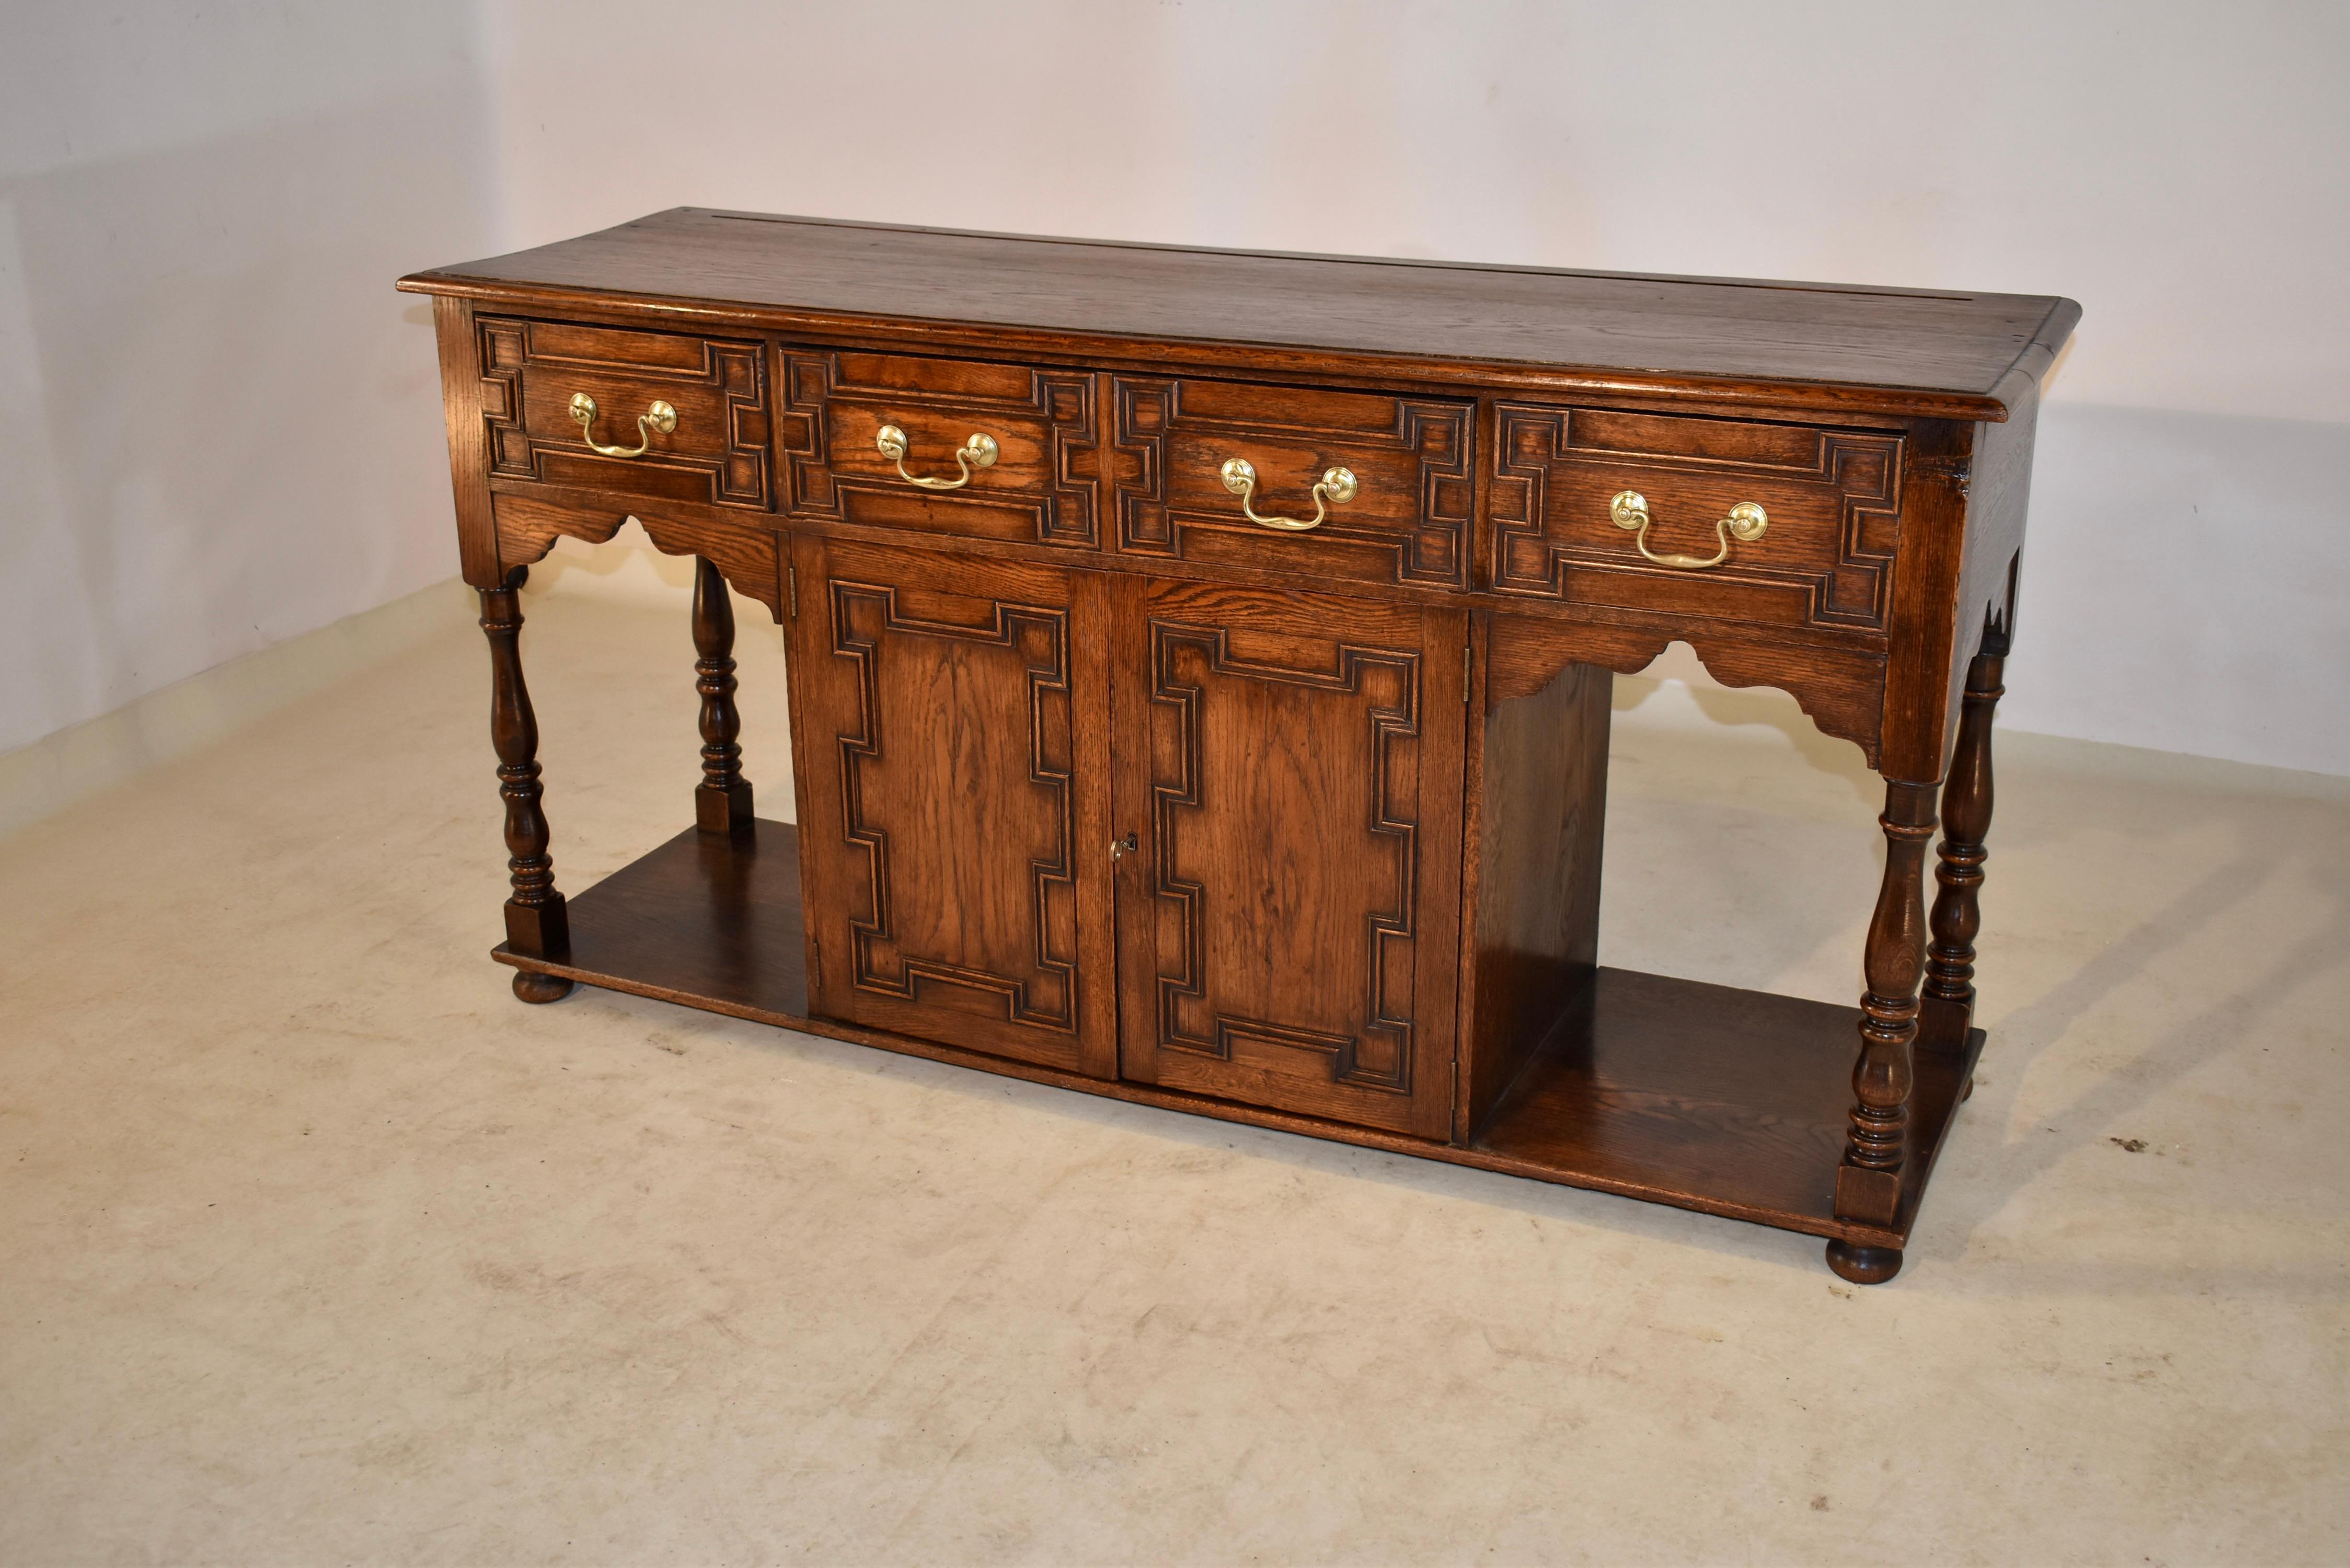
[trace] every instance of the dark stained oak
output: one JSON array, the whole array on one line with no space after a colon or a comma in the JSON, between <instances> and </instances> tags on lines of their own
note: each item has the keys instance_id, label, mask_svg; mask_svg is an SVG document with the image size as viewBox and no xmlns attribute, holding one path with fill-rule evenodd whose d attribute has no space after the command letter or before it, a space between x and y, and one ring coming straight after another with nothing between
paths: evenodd
<instances>
[{"instance_id":1,"label":"dark stained oak","mask_svg":"<svg viewBox=\"0 0 2350 1568\"><path fill-rule=\"evenodd\" d=\"M802 597L792 674L800 690L794 733L807 791L801 836L816 1011L824 1015L901 1033L951 1036L1011 1057L1106 1075L1115 1070L1115 994L1109 938L1106 593L1100 581L1045 568L906 555L850 544L809 540L794 556Z\"/></svg>"},{"instance_id":2,"label":"dark stained oak","mask_svg":"<svg viewBox=\"0 0 2350 1568\"><path fill-rule=\"evenodd\" d=\"M1116 548L1125 555L1258 570L1303 570L1322 580L1458 588L1468 583L1474 483L1471 404L1190 379L1110 378ZM1249 506L1258 514L1309 523L1321 509L1324 519L1306 532L1285 531L1252 521L1220 475L1227 459L1248 462L1257 477ZM1347 469L1358 484L1354 496L1317 508L1313 490L1333 466Z\"/></svg>"},{"instance_id":3,"label":"dark stained oak","mask_svg":"<svg viewBox=\"0 0 2350 1568\"><path fill-rule=\"evenodd\" d=\"M1596 973L1612 680L1607 670L1588 663L1568 663L1537 692L1502 699L1489 674L1482 680L1470 743L1468 800L1472 817L1462 901L1471 924L1462 948L1466 988L1454 1136L1471 1138L1484 1127L1496 1104L1583 997Z\"/></svg>"},{"instance_id":4,"label":"dark stained oak","mask_svg":"<svg viewBox=\"0 0 2350 1568\"><path fill-rule=\"evenodd\" d=\"M1826 1261L1832 1271L1851 1282L1862 1284L1877 1284L1888 1281L1899 1272L1903 1259L1901 1249L1866 1246L1838 1239L1829 1241L1825 1251Z\"/></svg>"},{"instance_id":5,"label":"dark stained oak","mask_svg":"<svg viewBox=\"0 0 2350 1568\"><path fill-rule=\"evenodd\" d=\"M760 343L496 317L476 317L490 472L493 479L596 487L631 496L763 508L769 503L769 431L763 349ZM667 402L676 414L671 431L639 427L656 401ZM585 427L572 414L572 399L583 392L596 403L595 418ZM646 448L640 456L623 458L596 452L590 440L606 447Z\"/></svg>"},{"instance_id":6,"label":"dark stained oak","mask_svg":"<svg viewBox=\"0 0 2350 1568\"><path fill-rule=\"evenodd\" d=\"M1826 1237L1830 1268L1860 1283L1894 1278L1983 1036L1971 1027L1994 704L2015 618L2040 383L2080 315L2064 298L1201 250L679 209L562 244L400 280L434 299L461 565L483 599L512 881L502 960L525 1001L552 1001L579 981L1092 1093L1669 1203ZM1857 1011L1603 968L1597 941L1612 674L1638 671L1678 640L1726 685L1778 687L1884 776L1887 868L1866 938ZM632 517L661 551L691 557L701 766L691 828L568 903L556 889L515 590L559 537L603 542ZM756 820L743 763L732 592L759 600L785 628L797 827ZM1721 554L1719 521L1749 501L1769 524ZM1610 515L1621 491L1646 497L1645 535ZM1924 868L1939 805L1943 833L1929 913ZM1234 459L1254 471L1246 502L1223 479ZM1315 504L1343 467L1355 493Z\"/></svg>"},{"instance_id":7,"label":"dark stained oak","mask_svg":"<svg viewBox=\"0 0 2350 1568\"><path fill-rule=\"evenodd\" d=\"M1929 917L1930 937L1921 1002L1919 1045L1949 1047L1962 1040L1970 1025L1975 995L1973 981L1976 940L1981 929L1980 896L1988 853L1985 846L1993 811L1992 723L1998 700L2002 694L2003 656L1987 651L1971 660L1954 761L1943 789L1942 838L1938 847L1937 894Z\"/></svg>"},{"instance_id":8,"label":"dark stained oak","mask_svg":"<svg viewBox=\"0 0 2350 1568\"><path fill-rule=\"evenodd\" d=\"M1856 1220L1835 1210L1837 1159L1848 1126L1847 1040L1857 1018L1850 1008L1602 967L1474 1146L1555 1171L1554 1179L1898 1249L1908 1228L1897 1212L1879 1221ZM1921 1173L1931 1167L1966 1075L1955 1054L1921 1075L1902 1150Z\"/></svg>"},{"instance_id":9,"label":"dark stained oak","mask_svg":"<svg viewBox=\"0 0 2350 1568\"><path fill-rule=\"evenodd\" d=\"M734 696L738 687L733 653L734 624L727 587L721 569L710 560L697 557L691 619L696 650L696 689L701 700L699 728L702 740L702 778L695 792L696 824L706 833L746 832L754 818L753 790L743 774L740 745L741 716Z\"/></svg>"},{"instance_id":10,"label":"dark stained oak","mask_svg":"<svg viewBox=\"0 0 2350 1568\"><path fill-rule=\"evenodd\" d=\"M532 564L528 559L500 564L487 476L487 432L473 311L467 300L435 295L432 303L443 399L463 580L481 591L499 587L508 567Z\"/></svg>"},{"instance_id":11,"label":"dark stained oak","mask_svg":"<svg viewBox=\"0 0 2350 1568\"><path fill-rule=\"evenodd\" d=\"M575 939L567 960L540 960L502 945L492 956L529 976L587 983L1097 1095L1660 1202L1898 1252L1916 1220L1914 1196L1889 1227L1853 1222L1832 1213L1834 1159L1844 1135L1851 1008L1601 968L1477 1139L1450 1144L1195 1092L1076 1073L810 1014L804 961L795 832L790 825L761 820L750 835L723 839L689 828L574 899ZM1935 1162L1983 1038L1978 1030L1957 1051L1921 1059L1906 1145L1906 1165L1922 1174Z\"/></svg>"},{"instance_id":12,"label":"dark stained oak","mask_svg":"<svg viewBox=\"0 0 2350 1568\"><path fill-rule=\"evenodd\" d=\"M779 444L785 484L781 511L796 521L853 524L1068 549L1093 550L1099 542L1096 500L1099 465L1097 376L1031 366L785 346L779 350ZM953 455L975 433L996 442L996 461L964 473ZM878 436L889 425L904 432L907 450L896 460L880 451ZM962 481L951 490L925 487L915 480Z\"/></svg>"},{"instance_id":13,"label":"dark stained oak","mask_svg":"<svg viewBox=\"0 0 2350 1568\"><path fill-rule=\"evenodd\" d=\"M481 593L482 626L490 644L493 672L492 736L497 757L512 890L504 912L508 942L517 950L539 957L561 957L568 940L565 898L555 888L548 823L542 807L541 767L536 759L538 733L518 651L523 621L518 598L527 568L516 567L499 588ZM545 994L546 987L526 988L517 981L517 994L526 1001L552 1001L562 993Z\"/></svg>"},{"instance_id":14,"label":"dark stained oak","mask_svg":"<svg viewBox=\"0 0 2350 1568\"><path fill-rule=\"evenodd\" d=\"M680 207L578 239L403 278L402 287L522 306L577 295L648 316L793 334L857 331L933 344L982 336L1011 344L1014 331L1061 340L1077 354L1168 358L1178 344L1295 348L1373 374L1398 358L1438 363L1456 380L1482 369L1530 368L1539 383L1619 390L1702 388L1715 396L1787 398L1798 388L1846 406L1966 420L2001 420L2018 369L2036 379L2078 319L2077 305L2052 297L1592 273L1536 268L1203 250L1106 241L1045 239Z\"/></svg>"},{"instance_id":15,"label":"dark stained oak","mask_svg":"<svg viewBox=\"0 0 2350 1568\"><path fill-rule=\"evenodd\" d=\"M810 1013L797 833L792 824L755 820L744 833L720 836L690 828L586 890L573 904L569 952L561 960L540 960L506 943L493 955L504 961L562 978L703 1005L723 1003L720 1010L805 1021Z\"/></svg>"},{"instance_id":16,"label":"dark stained oak","mask_svg":"<svg viewBox=\"0 0 2350 1568\"><path fill-rule=\"evenodd\" d=\"M488 500L492 548L508 568L535 564L546 556L558 536L570 536L593 544L609 540L625 522L635 519L657 548L669 555L693 556L716 567L732 588L765 605L779 622L783 618L780 540L772 528L745 521L743 514L731 509L694 508L686 504L646 503L567 488L533 487L526 494L493 485Z\"/></svg>"},{"instance_id":17,"label":"dark stained oak","mask_svg":"<svg viewBox=\"0 0 2350 1568\"><path fill-rule=\"evenodd\" d=\"M1900 436L1788 424L1505 403L1501 405L1494 464L1495 590L1693 617L1805 628L1836 627L1880 632L1888 620L1903 452ZM1742 502L1764 507L1767 530L1759 540L1729 540L1730 558L1716 568L1695 570L1659 566L1641 555L1634 535L1611 520L1610 501L1627 488L1646 497L1652 520L1647 541L1655 554L1711 557L1722 543L1715 523Z\"/></svg>"},{"instance_id":18,"label":"dark stained oak","mask_svg":"<svg viewBox=\"0 0 2350 1568\"><path fill-rule=\"evenodd\" d=\"M1891 783L1880 825L1887 841L1886 866L1866 945L1859 1049L1851 1081L1854 1095L1844 1160L1836 1174L1836 1213L1842 1217L1889 1226L1898 1210L1911 1089L1924 956L1923 855L1935 828L1934 792L1929 787Z\"/></svg>"},{"instance_id":19,"label":"dark stained oak","mask_svg":"<svg viewBox=\"0 0 2350 1568\"><path fill-rule=\"evenodd\" d=\"M1119 870L1121 1073L1139 1081L1440 1138L1451 1131L1465 620L1461 613L1166 582L1124 594L1117 622L1119 825L1137 836Z\"/></svg>"},{"instance_id":20,"label":"dark stained oak","mask_svg":"<svg viewBox=\"0 0 2350 1568\"><path fill-rule=\"evenodd\" d=\"M1668 624L1601 612L1586 618L1559 619L1531 614L1495 614L1491 618L1491 701L1507 701L1542 690L1568 664L1586 663L1624 675L1646 670L1674 640L1686 641L1715 679L1728 687L1772 686L1790 693L1821 732L1854 742L1873 765L1879 756L1879 728L1885 722L1885 659L1866 649L1785 642L1753 630L1708 622Z\"/></svg>"}]
</instances>

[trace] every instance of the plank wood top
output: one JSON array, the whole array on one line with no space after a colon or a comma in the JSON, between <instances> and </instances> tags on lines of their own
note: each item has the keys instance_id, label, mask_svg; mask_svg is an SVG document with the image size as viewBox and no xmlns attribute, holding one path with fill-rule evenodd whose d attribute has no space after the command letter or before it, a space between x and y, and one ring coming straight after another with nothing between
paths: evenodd
<instances>
[{"instance_id":1,"label":"plank wood top","mask_svg":"<svg viewBox=\"0 0 2350 1568\"><path fill-rule=\"evenodd\" d=\"M525 308L581 308L749 330L839 333L1059 355L1181 357L1182 348L1260 349L1306 370L1347 377L1434 371L1484 385L1603 389L1738 402L1829 402L1851 411L2001 421L2022 389L2043 373L2080 315L2075 303L2060 297L1628 275L1388 259L1333 257L1020 236L681 208L562 243L410 276L400 286Z\"/></svg>"}]
</instances>

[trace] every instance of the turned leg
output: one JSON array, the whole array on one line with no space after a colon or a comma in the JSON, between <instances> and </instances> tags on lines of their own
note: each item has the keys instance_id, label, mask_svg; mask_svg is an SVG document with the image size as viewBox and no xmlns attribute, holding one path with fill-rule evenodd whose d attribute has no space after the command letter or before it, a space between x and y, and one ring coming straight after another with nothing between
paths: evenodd
<instances>
[{"instance_id":1,"label":"turned leg","mask_svg":"<svg viewBox=\"0 0 2350 1568\"><path fill-rule=\"evenodd\" d=\"M1898 1216L1925 947L1923 867L1925 846L1935 828L1934 785L1889 783L1880 823L1887 839L1887 860L1866 943L1859 1053L1853 1076L1855 1096L1845 1158L1837 1172L1834 1210L1838 1218L1890 1227ZM1829 1243L1828 1262L1845 1277L1869 1283L1890 1278L1899 1266L1899 1250Z\"/></svg>"},{"instance_id":2,"label":"turned leg","mask_svg":"<svg viewBox=\"0 0 2350 1568\"><path fill-rule=\"evenodd\" d=\"M482 626L491 647L493 679L492 734L500 764L497 771L505 806L504 838L509 850L512 893L504 907L507 945L515 953L556 960L568 954L568 930L564 897L554 887L547 822L541 808L536 724L519 659L518 639L523 622L517 595L527 568L516 567L497 588L481 591ZM513 981L515 994L526 1002L554 1002L572 990L570 980L519 971Z\"/></svg>"},{"instance_id":3,"label":"turned leg","mask_svg":"<svg viewBox=\"0 0 2350 1568\"><path fill-rule=\"evenodd\" d=\"M740 713L734 701L736 663L732 657L734 626L727 586L716 566L697 556L691 628L697 651L697 689L702 700L700 723L703 778L695 794L696 823L703 833L732 834L750 831L754 820L752 787L741 772Z\"/></svg>"},{"instance_id":4,"label":"turned leg","mask_svg":"<svg viewBox=\"0 0 2350 1568\"><path fill-rule=\"evenodd\" d=\"M1956 748L1942 798L1942 837L1938 848L1937 893L1929 919L1931 939L1927 959L1918 1042L1920 1046L1963 1050L1975 999L1973 981L1976 940L1981 929L1980 894L1987 853L1984 843L1992 815L1993 784L1991 727L1996 704L2002 692L2003 656L1986 651L1970 663Z\"/></svg>"}]
</instances>

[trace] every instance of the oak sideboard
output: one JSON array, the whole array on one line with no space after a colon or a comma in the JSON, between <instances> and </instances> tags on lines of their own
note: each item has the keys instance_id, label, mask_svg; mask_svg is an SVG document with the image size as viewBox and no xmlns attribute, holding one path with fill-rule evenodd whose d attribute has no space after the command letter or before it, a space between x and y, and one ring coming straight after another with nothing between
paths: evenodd
<instances>
[{"instance_id":1,"label":"oak sideboard","mask_svg":"<svg viewBox=\"0 0 2350 1568\"><path fill-rule=\"evenodd\" d=\"M1832 1269L1861 1283L1892 1277L1978 1056L1973 962L1991 795L1991 722L2013 621L2039 384L2080 314L2064 298L1478 266L1033 238L681 208L566 243L401 279L433 300L463 576L482 595L512 887L498 958L529 1002L593 984L1099 1095L1659 1201L1825 1238ZM1725 684L1779 687L1883 776L1886 867L1864 947L1857 1009L1600 966L1597 936L1612 673L1637 671L1678 639ZM559 535L602 542L633 516L659 549L696 560L690 628L702 742L691 826L575 897L557 890L519 643L519 587ZM731 588L785 628L795 824L757 816L741 751Z\"/></svg>"}]
</instances>

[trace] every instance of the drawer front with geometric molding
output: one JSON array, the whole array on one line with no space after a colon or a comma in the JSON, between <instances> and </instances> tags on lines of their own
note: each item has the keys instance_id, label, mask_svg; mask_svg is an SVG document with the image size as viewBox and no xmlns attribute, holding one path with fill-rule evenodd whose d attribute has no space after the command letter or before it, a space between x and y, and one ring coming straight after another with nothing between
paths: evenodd
<instances>
[{"instance_id":1,"label":"drawer front with geometric molding","mask_svg":"<svg viewBox=\"0 0 2350 1568\"><path fill-rule=\"evenodd\" d=\"M1887 621L1898 535L1901 436L1762 421L1500 403L1492 491L1494 591L1576 603L1790 626L1883 630Z\"/></svg>"},{"instance_id":2,"label":"drawer front with geometric molding","mask_svg":"<svg viewBox=\"0 0 2350 1568\"><path fill-rule=\"evenodd\" d=\"M1087 550L1097 547L1095 483L1097 471L1095 379L1089 372L982 361L819 348L787 347L781 352L779 433L784 512L795 519L909 529L922 533Z\"/></svg>"},{"instance_id":3,"label":"drawer front with geometric molding","mask_svg":"<svg viewBox=\"0 0 2350 1568\"><path fill-rule=\"evenodd\" d=\"M764 509L769 505L769 428L763 347L758 343L554 322L490 317L477 323L492 478L588 488L641 497Z\"/></svg>"},{"instance_id":4,"label":"drawer front with geometric molding","mask_svg":"<svg viewBox=\"0 0 2350 1568\"><path fill-rule=\"evenodd\" d=\"M1330 581L1466 588L1473 513L1473 404L1465 401L1189 379L1120 378L1113 379L1116 542L1120 552L1194 563L1305 575Z\"/></svg>"}]
</instances>

